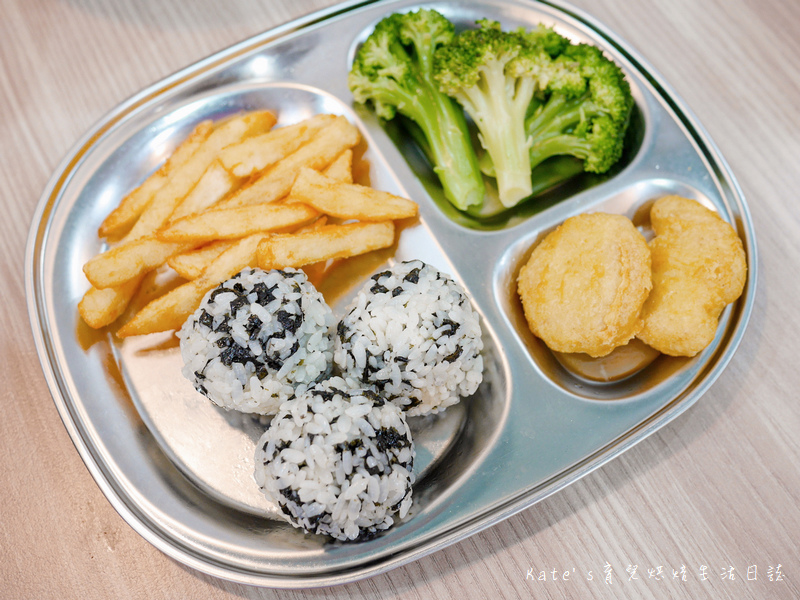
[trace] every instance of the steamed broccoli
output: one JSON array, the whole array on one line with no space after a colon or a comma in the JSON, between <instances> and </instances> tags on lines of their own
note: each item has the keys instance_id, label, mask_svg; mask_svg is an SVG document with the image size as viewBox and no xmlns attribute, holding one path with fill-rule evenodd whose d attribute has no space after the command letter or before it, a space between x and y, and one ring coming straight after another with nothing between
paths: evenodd
<instances>
[{"instance_id":1,"label":"steamed broccoli","mask_svg":"<svg viewBox=\"0 0 800 600\"><path fill-rule=\"evenodd\" d=\"M456 99L475 123L479 131L479 139L494 164L500 200L506 206L513 206L532 192L529 150L531 143L525 130L525 117L538 85L537 72L548 67L551 61L542 44L531 43L531 39L521 32L503 32L498 23L481 19L479 29L463 31L435 52L434 75L442 91Z\"/></svg>"},{"instance_id":2,"label":"steamed broccoli","mask_svg":"<svg viewBox=\"0 0 800 600\"><path fill-rule=\"evenodd\" d=\"M604 56L598 48L585 44L567 46L553 62L565 65L570 72L580 74L581 84L561 86L558 77L537 93L526 121L526 131L532 140L530 151L531 166L535 167L549 157L557 155L570 155L583 159L585 171L599 173L607 171L621 157L624 137L633 103L629 85L619 67Z\"/></svg>"},{"instance_id":3,"label":"steamed broccoli","mask_svg":"<svg viewBox=\"0 0 800 600\"><path fill-rule=\"evenodd\" d=\"M422 131L427 142L427 150L448 199L459 209L481 204L485 193L485 187L463 113L451 98L440 92L432 74L434 51L443 44L450 42L454 35L454 27L444 16L432 10L420 10L415 12L394 14L380 21L357 53L348 79L349 87L357 102L365 103L370 101L379 117L390 120L399 112L415 122Z\"/></svg>"},{"instance_id":4,"label":"steamed broccoli","mask_svg":"<svg viewBox=\"0 0 800 600\"><path fill-rule=\"evenodd\" d=\"M464 31L436 52L434 73L441 90L457 99L478 126L481 142L486 152L480 164L485 172L496 177L500 201L507 207L513 206L532 193L531 170L550 156L568 154L584 159L584 170L599 173L607 170L620 158L625 129L633 102L628 85L619 68L596 48L585 44L574 45L551 29L540 25L536 30L503 32L497 22L478 21L480 29Z\"/></svg>"}]
</instances>

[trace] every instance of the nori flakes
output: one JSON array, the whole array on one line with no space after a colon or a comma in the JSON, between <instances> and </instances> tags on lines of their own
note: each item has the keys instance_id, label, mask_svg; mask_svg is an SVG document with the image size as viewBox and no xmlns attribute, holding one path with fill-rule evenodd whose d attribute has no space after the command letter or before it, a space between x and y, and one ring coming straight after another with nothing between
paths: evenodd
<instances>
[{"instance_id":1,"label":"nori flakes","mask_svg":"<svg viewBox=\"0 0 800 600\"><path fill-rule=\"evenodd\" d=\"M213 290L209 298L209 302L215 302L218 295L225 293L231 292L236 293L230 289L225 287L222 284L214 290Z\"/></svg>"},{"instance_id":2,"label":"nori flakes","mask_svg":"<svg viewBox=\"0 0 800 600\"><path fill-rule=\"evenodd\" d=\"M312 395L320 397L325 401L329 401L333 400L334 392L326 390L316 389L309 390Z\"/></svg>"},{"instance_id":3,"label":"nori flakes","mask_svg":"<svg viewBox=\"0 0 800 600\"><path fill-rule=\"evenodd\" d=\"M299 506L303 504L299 497L298 492L290 487L287 487L278 491L289 502L293 502Z\"/></svg>"},{"instance_id":4,"label":"nori flakes","mask_svg":"<svg viewBox=\"0 0 800 600\"><path fill-rule=\"evenodd\" d=\"M232 338L230 337L225 337L218 339L215 343L216 346L222 348L228 348L234 343Z\"/></svg>"},{"instance_id":5,"label":"nori flakes","mask_svg":"<svg viewBox=\"0 0 800 600\"><path fill-rule=\"evenodd\" d=\"M263 325L263 323L259 317L251 313L248 318L247 323L245 326L245 330L248 334L250 340L256 339Z\"/></svg>"},{"instance_id":6,"label":"nori flakes","mask_svg":"<svg viewBox=\"0 0 800 600\"><path fill-rule=\"evenodd\" d=\"M220 353L219 358L224 365L229 367L234 363L238 363L243 364L249 361L253 362L253 357L249 349L243 347L233 342L231 345Z\"/></svg>"},{"instance_id":7,"label":"nori flakes","mask_svg":"<svg viewBox=\"0 0 800 600\"><path fill-rule=\"evenodd\" d=\"M370 292L374 294L382 293L386 293L389 291L386 287L379 283L375 283L370 289Z\"/></svg>"},{"instance_id":8,"label":"nori flakes","mask_svg":"<svg viewBox=\"0 0 800 600\"><path fill-rule=\"evenodd\" d=\"M459 328L461 324L453 321L450 319L444 319L441 324L443 326L447 326L450 328L443 332L441 336L453 336Z\"/></svg>"},{"instance_id":9,"label":"nori flakes","mask_svg":"<svg viewBox=\"0 0 800 600\"><path fill-rule=\"evenodd\" d=\"M199 323L209 328L209 329L213 329L213 318L210 313L208 313L204 308L198 321Z\"/></svg>"},{"instance_id":10,"label":"nori flakes","mask_svg":"<svg viewBox=\"0 0 800 600\"><path fill-rule=\"evenodd\" d=\"M404 281L407 281L413 284L417 284L419 282L419 278L420 268L414 268L404 277Z\"/></svg>"},{"instance_id":11,"label":"nori flakes","mask_svg":"<svg viewBox=\"0 0 800 600\"><path fill-rule=\"evenodd\" d=\"M399 433L397 429L393 427L388 428L383 427L375 433L375 444L379 451L384 452L390 449L402 448L410 446L410 443L407 437Z\"/></svg>"},{"instance_id":12,"label":"nori flakes","mask_svg":"<svg viewBox=\"0 0 800 600\"><path fill-rule=\"evenodd\" d=\"M349 450L352 452L361 447L363 447L363 442L359 437L346 443L339 443L334 446L334 450L339 453L343 453L345 450Z\"/></svg>"},{"instance_id":13,"label":"nori flakes","mask_svg":"<svg viewBox=\"0 0 800 600\"><path fill-rule=\"evenodd\" d=\"M265 357L266 366L275 371L279 371L282 367L284 362L279 355L270 355Z\"/></svg>"},{"instance_id":14,"label":"nori flakes","mask_svg":"<svg viewBox=\"0 0 800 600\"><path fill-rule=\"evenodd\" d=\"M371 475L381 475L384 473L384 469L379 463L374 466L370 466L366 464L364 466L365 470Z\"/></svg>"},{"instance_id":15,"label":"nori flakes","mask_svg":"<svg viewBox=\"0 0 800 600\"><path fill-rule=\"evenodd\" d=\"M329 389L335 394L341 395L344 398L349 398L350 394L341 390L331 386Z\"/></svg>"},{"instance_id":16,"label":"nori flakes","mask_svg":"<svg viewBox=\"0 0 800 600\"><path fill-rule=\"evenodd\" d=\"M447 356L442 359L446 362L451 363L458 359L462 355L463 349L459 344L455 351L451 354Z\"/></svg>"},{"instance_id":17,"label":"nori flakes","mask_svg":"<svg viewBox=\"0 0 800 600\"><path fill-rule=\"evenodd\" d=\"M225 315L222 320L219 324L214 331L218 333L229 333L231 329L229 323L229 316Z\"/></svg>"},{"instance_id":18,"label":"nori flakes","mask_svg":"<svg viewBox=\"0 0 800 600\"><path fill-rule=\"evenodd\" d=\"M238 311L238 310L248 305L248 300L246 296L239 296L231 302L230 305L230 314L235 315Z\"/></svg>"},{"instance_id":19,"label":"nori flakes","mask_svg":"<svg viewBox=\"0 0 800 600\"><path fill-rule=\"evenodd\" d=\"M279 310L276 315L278 321L284 329L294 334L300 327L303 321L303 314L292 315L286 311L282 310Z\"/></svg>"},{"instance_id":20,"label":"nori flakes","mask_svg":"<svg viewBox=\"0 0 800 600\"><path fill-rule=\"evenodd\" d=\"M279 286L276 284L269 288L262 281L253 285L253 292L255 292L257 296L256 302L264 307L276 299L273 293L273 291Z\"/></svg>"},{"instance_id":21,"label":"nori flakes","mask_svg":"<svg viewBox=\"0 0 800 600\"><path fill-rule=\"evenodd\" d=\"M364 397L366 397L371 400L374 406L382 406L385 404L385 400L377 393L372 390L366 389L362 392Z\"/></svg>"}]
</instances>

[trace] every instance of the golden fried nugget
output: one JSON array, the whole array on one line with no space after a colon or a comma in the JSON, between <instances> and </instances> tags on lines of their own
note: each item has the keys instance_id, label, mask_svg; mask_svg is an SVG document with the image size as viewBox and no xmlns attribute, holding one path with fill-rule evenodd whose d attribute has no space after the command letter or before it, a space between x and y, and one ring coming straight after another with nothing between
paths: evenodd
<instances>
[{"instance_id":1,"label":"golden fried nugget","mask_svg":"<svg viewBox=\"0 0 800 600\"><path fill-rule=\"evenodd\" d=\"M652 261L653 289L643 308L644 325L637 337L653 348L671 356L693 356L709 345L715 336L719 316L724 307L738 298L743 291L747 268L743 245L735 230L715 213L693 200L676 196L667 196L656 201L651 210L651 223L656 236L650 243Z\"/></svg>"},{"instance_id":2,"label":"golden fried nugget","mask_svg":"<svg viewBox=\"0 0 800 600\"><path fill-rule=\"evenodd\" d=\"M646 241L629 219L619 215L592 213L569 218L537 246L518 276L518 288L527 321L533 333L542 339L548 347L557 352L583 352L593 357L603 356L632 339L642 326L640 312L651 288L650 255Z\"/></svg>"}]
</instances>

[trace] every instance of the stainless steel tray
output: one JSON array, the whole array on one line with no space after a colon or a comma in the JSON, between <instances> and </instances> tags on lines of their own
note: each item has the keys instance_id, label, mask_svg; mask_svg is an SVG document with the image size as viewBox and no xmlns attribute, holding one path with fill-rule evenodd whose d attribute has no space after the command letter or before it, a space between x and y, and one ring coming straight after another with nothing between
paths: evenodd
<instances>
[{"instance_id":1,"label":"stainless steel tray","mask_svg":"<svg viewBox=\"0 0 800 600\"><path fill-rule=\"evenodd\" d=\"M511 27L546 22L577 41L590 41L605 49L627 71L636 99L630 151L612 178L586 179L546 195L518 213L487 228L450 214L432 177L391 129L384 130L370 112L354 111L345 79L353 52L378 20L390 12L418 7L418 3L402 0L393 2L351 2L299 20L246 41L198 63L141 92L111 112L75 146L56 171L43 194L30 231L26 266L29 313L41 362L56 405L80 455L110 502L132 527L166 554L203 572L244 583L288 588L327 585L351 581L394 568L455 542L536 503L608 461L682 413L701 396L724 369L740 341L753 305L757 262L753 227L745 201L723 158L693 116L655 72L624 42L585 14L561 2L436 2L424 4L465 25L485 16ZM412 423L419 452L412 516L369 543L344 544L304 535L278 520L251 480L252 448L261 426L251 419L216 410L180 378L178 349L172 335L156 335L120 342L106 332L91 332L80 320L75 306L88 286L80 267L101 248L95 229L121 196L154 169L197 121L264 106L278 110L282 123L323 111L345 114L361 128L369 148L366 154L373 186L413 198L420 204L420 223L404 230L395 258L423 258L456 276L471 293L486 330L486 380L476 395L439 417ZM743 297L724 311L715 341L695 359L661 358L633 377L611 384L595 384L570 375L527 330L513 286L516 271L535 239L574 213L601 210L635 216L647 202L665 193L681 193L714 208L739 231L747 253L749 273Z\"/></svg>"}]
</instances>

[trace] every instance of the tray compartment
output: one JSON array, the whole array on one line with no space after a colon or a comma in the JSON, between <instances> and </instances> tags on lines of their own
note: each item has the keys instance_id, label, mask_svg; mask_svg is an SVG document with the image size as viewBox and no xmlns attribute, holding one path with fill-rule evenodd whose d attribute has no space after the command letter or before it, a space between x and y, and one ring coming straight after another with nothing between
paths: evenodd
<instances>
[{"instance_id":1,"label":"tray compartment","mask_svg":"<svg viewBox=\"0 0 800 600\"><path fill-rule=\"evenodd\" d=\"M577 374L569 368L538 338L532 334L526 320L516 284L520 269L526 264L535 247L564 220L553 223L551 219L540 218L540 228L528 232L509 247L499 263L503 266L495 271L494 287L497 301L518 338L518 342L526 351L533 367L551 382L567 393L586 400L627 400L639 397L662 385L679 373L692 371L696 377L701 371L691 366L705 363L717 345L725 336L725 330L731 323L728 314L731 309L726 310L721 317L716 338L709 347L693 359L660 355L645 367L615 381L595 381ZM615 190L608 198L599 197L590 206L582 205L580 213L603 212L628 216L648 240L652 238L649 219L649 210L655 200L665 195L680 195L694 199L714 210L714 203L697 188L682 181L663 179L650 179L635 183L624 189Z\"/></svg>"},{"instance_id":2,"label":"tray compartment","mask_svg":"<svg viewBox=\"0 0 800 600\"><path fill-rule=\"evenodd\" d=\"M635 101L626 135L622 158L605 174L586 173L582 169L582 161L568 156L553 157L538 166L533 172L534 192L530 198L509 209L500 206L494 179L483 176L487 190L486 211L492 214L482 216L458 210L446 198L439 180L420 147L413 140L405 127L409 119L399 114L388 122L372 118L385 131L425 190L428 196L445 215L465 228L490 231L514 226L558 203L565 201L581 192L610 181L635 161L646 136L646 110L642 103L643 93L632 73L626 72ZM509 14L502 21L504 29L535 26L539 21L554 26L559 32L577 43L588 42L602 46L558 16L541 14L537 16L526 14L524 20L515 14ZM430 8L439 11L453 21L457 31L473 27L482 13L475 10L453 11L449 4L433 4L411 9ZM357 35L349 50L348 71L359 47L375 28L377 21L371 23ZM357 105L356 110L364 118L370 119L371 107ZM478 147L477 130L468 118L474 145Z\"/></svg>"}]
</instances>

